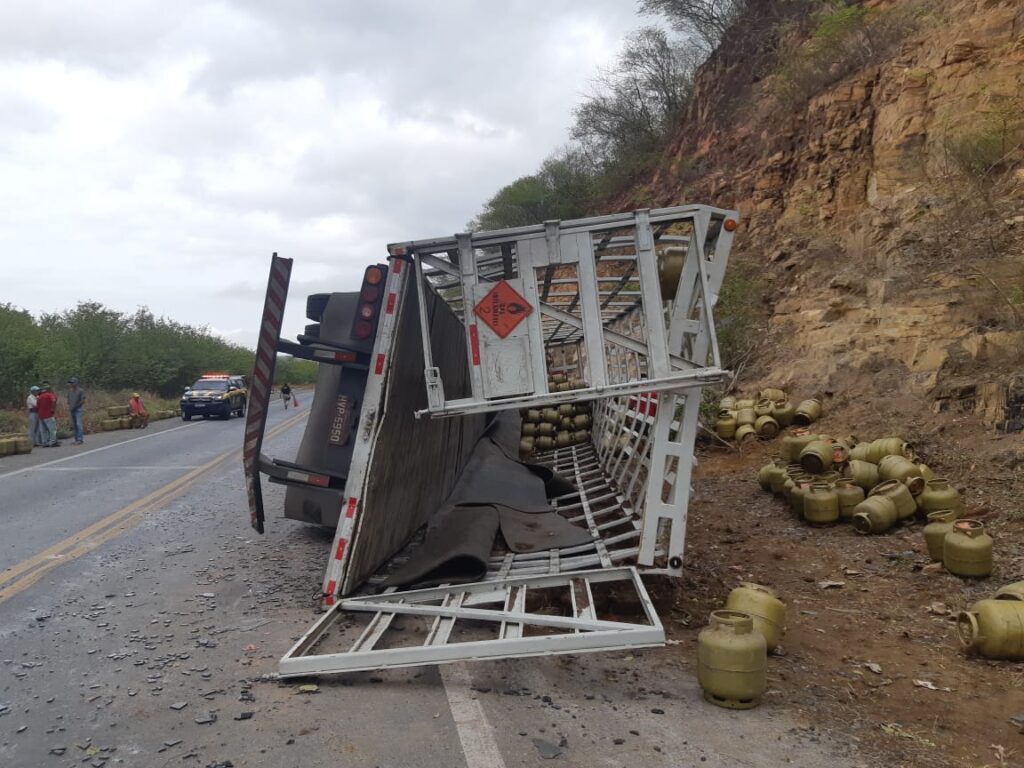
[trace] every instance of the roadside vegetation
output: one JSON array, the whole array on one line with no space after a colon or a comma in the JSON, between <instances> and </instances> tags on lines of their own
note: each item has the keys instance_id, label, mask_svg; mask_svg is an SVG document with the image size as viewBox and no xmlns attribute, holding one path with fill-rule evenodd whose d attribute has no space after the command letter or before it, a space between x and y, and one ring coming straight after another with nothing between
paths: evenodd
<instances>
[{"instance_id":1,"label":"roadside vegetation","mask_svg":"<svg viewBox=\"0 0 1024 768\"><path fill-rule=\"evenodd\" d=\"M141 308L132 314L121 313L94 302L82 302L70 310L37 317L10 304L0 304L0 432L21 431L26 423L23 405L30 386L49 380L61 399L57 422L64 430L69 424L64 397L68 377L78 376L87 392L86 426L97 426L107 405L125 405L130 392L142 392L150 409L176 409L181 391L203 372L218 371L251 375L255 352L214 336L209 330L154 316L148 309ZM316 363L284 357L278 359L275 381L296 384L311 384L316 378Z\"/></svg>"}]
</instances>

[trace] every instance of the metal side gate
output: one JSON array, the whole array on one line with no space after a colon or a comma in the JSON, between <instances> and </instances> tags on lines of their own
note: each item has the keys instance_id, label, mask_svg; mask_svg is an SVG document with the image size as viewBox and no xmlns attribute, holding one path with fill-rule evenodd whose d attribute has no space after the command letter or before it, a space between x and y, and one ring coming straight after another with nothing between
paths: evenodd
<instances>
[{"instance_id":1,"label":"metal side gate","mask_svg":"<svg viewBox=\"0 0 1024 768\"><path fill-rule=\"evenodd\" d=\"M401 513L369 505L370 480L377 471L374 434L384 419L378 392L387 388L399 324L383 327L374 350L376 366L360 419L361 436L345 488L347 512L338 528L324 581L326 612L278 663L282 677L476 660L617 649L664 644L664 631L640 578L641 573L681 574L701 387L727 377L720 363L712 309L720 288L738 220L737 212L705 206L684 206L389 245L391 264L413 266L389 276L388 296L414 292L418 298L427 405L415 414L425 419L468 418L475 414L590 400L593 410L592 444L563 448L535 459L571 477L579 491L551 501L556 512L590 530L592 543L526 555L495 549L482 582L345 597L355 586L351 571L353 553L366 546L367 518ZM443 301L458 319L469 373L464 391L451 398L444 390L451 373L438 366L439 344L453 344L453 336L431 339L426 299ZM549 386L551 371L577 379L571 391Z\"/></svg>"}]
</instances>

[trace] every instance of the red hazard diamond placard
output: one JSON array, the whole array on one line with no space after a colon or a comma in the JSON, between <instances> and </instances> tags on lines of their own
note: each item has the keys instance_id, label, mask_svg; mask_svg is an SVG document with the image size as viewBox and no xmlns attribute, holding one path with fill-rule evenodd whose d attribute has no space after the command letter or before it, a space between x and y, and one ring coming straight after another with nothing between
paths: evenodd
<instances>
[{"instance_id":1,"label":"red hazard diamond placard","mask_svg":"<svg viewBox=\"0 0 1024 768\"><path fill-rule=\"evenodd\" d=\"M474 308L474 312L486 326L501 338L505 338L510 333L533 311L533 307L510 285L502 279Z\"/></svg>"}]
</instances>

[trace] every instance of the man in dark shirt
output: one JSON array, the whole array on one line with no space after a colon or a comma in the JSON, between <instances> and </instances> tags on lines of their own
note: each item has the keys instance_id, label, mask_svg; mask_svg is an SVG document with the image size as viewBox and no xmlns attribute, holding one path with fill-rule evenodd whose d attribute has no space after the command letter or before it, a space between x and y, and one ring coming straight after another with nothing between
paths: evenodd
<instances>
[{"instance_id":1,"label":"man in dark shirt","mask_svg":"<svg viewBox=\"0 0 1024 768\"><path fill-rule=\"evenodd\" d=\"M74 433L74 444L79 445L84 442L84 414L85 392L79 385L79 379L76 377L71 377L68 381L70 388L67 396L71 420Z\"/></svg>"},{"instance_id":2,"label":"man in dark shirt","mask_svg":"<svg viewBox=\"0 0 1024 768\"><path fill-rule=\"evenodd\" d=\"M57 439L57 428L55 416L56 408L56 398L48 382L43 382L41 386L42 391L38 395L36 404L41 434L41 444L45 447L52 447L61 445Z\"/></svg>"}]
</instances>

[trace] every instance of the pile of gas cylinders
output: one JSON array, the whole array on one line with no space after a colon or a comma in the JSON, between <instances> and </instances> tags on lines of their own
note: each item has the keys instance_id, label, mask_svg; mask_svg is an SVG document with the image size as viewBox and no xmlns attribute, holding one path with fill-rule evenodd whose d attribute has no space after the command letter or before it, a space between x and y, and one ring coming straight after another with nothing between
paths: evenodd
<instances>
[{"instance_id":1,"label":"pile of gas cylinders","mask_svg":"<svg viewBox=\"0 0 1024 768\"><path fill-rule=\"evenodd\" d=\"M519 449L520 457L526 459L538 453L590 442L592 419L590 402L577 403L564 403L536 409L523 409L520 413L522 418L521 437ZM580 380L567 378L565 374L557 373L549 375L549 390L558 392L584 388L585 384Z\"/></svg>"},{"instance_id":2,"label":"pile of gas cylinders","mask_svg":"<svg viewBox=\"0 0 1024 768\"><path fill-rule=\"evenodd\" d=\"M709 625L698 635L698 679L707 701L719 706L735 709L748 709L758 705L767 686L767 655L779 645L785 630L785 605L770 588L752 583L742 583L731 591L722 610L713 611L709 618Z\"/></svg>"},{"instance_id":3,"label":"pile of gas cylinders","mask_svg":"<svg viewBox=\"0 0 1024 768\"><path fill-rule=\"evenodd\" d=\"M806 427L818 420L822 412L821 402L816 398L805 399L794 406L784 389L768 388L760 391L757 398L726 396L720 401L718 414L715 424L715 432L722 440L735 442L742 445L746 441L758 438L773 439L784 429L793 425Z\"/></svg>"},{"instance_id":4,"label":"pile of gas cylinders","mask_svg":"<svg viewBox=\"0 0 1024 768\"><path fill-rule=\"evenodd\" d=\"M929 554L934 561L943 563L947 571L957 576L980 578L991 575L993 542L980 521L964 519L965 511L961 495L948 480L936 476L927 465L915 461L913 446L898 437L888 437L866 442L852 436L837 438L800 429L788 431L781 441L781 456L759 469L758 480L763 489L784 498L793 512L812 525L825 525L849 521L860 535L882 533L905 521L926 522L923 531Z\"/></svg>"}]
</instances>

